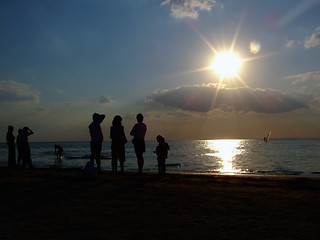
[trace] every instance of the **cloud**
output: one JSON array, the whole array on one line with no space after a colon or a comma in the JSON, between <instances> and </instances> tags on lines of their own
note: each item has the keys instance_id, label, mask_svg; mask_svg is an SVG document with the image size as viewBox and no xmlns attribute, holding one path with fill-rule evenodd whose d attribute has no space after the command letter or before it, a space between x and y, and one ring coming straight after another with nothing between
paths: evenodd
<instances>
[{"instance_id":1,"label":"cloud","mask_svg":"<svg viewBox=\"0 0 320 240\"><path fill-rule=\"evenodd\" d=\"M216 0L166 0L161 3L161 5L163 5L170 4L171 14L172 15L177 18L188 18L197 19L199 15L199 11L204 11L202 10L210 11L215 6Z\"/></svg>"},{"instance_id":2,"label":"cloud","mask_svg":"<svg viewBox=\"0 0 320 240\"><path fill-rule=\"evenodd\" d=\"M304 47L307 49L315 47L319 45L320 45L320 27L317 27L316 31L311 36L307 36L304 42Z\"/></svg>"},{"instance_id":3,"label":"cloud","mask_svg":"<svg viewBox=\"0 0 320 240\"><path fill-rule=\"evenodd\" d=\"M208 112L217 109L222 111L231 112L231 111L238 112L272 113L277 113L288 112L308 107L312 104L314 100L312 96L297 93L289 95L276 90L268 89L253 89L245 87L239 88L220 88L216 85L203 85L199 86L184 86L169 90L158 90L146 98L146 102L155 102L163 106L172 107L184 110L185 111L200 112Z\"/></svg>"},{"instance_id":4,"label":"cloud","mask_svg":"<svg viewBox=\"0 0 320 240\"><path fill-rule=\"evenodd\" d=\"M40 92L30 90L30 86L29 85L13 81L9 81L4 80L0 81L0 99L2 103L14 103L12 102L19 103L30 102L39 103L39 98Z\"/></svg>"},{"instance_id":5,"label":"cloud","mask_svg":"<svg viewBox=\"0 0 320 240\"><path fill-rule=\"evenodd\" d=\"M303 93L312 94L320 96L320 71L315 71L317 72L310 72L294 75L288 76L287 79L293 80L293 85L297 87L299 92Z\"/></svg>"},{"instance_id":6,"label":"cloud","mask_svg":"<svg viewBox=\"0 0 320 240\"><path fill-rule=\"evenodd\" d=\"M109 104L113 102L113 101L110 96L106 95L104 95L100 97L97 102L100 104Z\"/></svg>"},{"instance_id":7,"label":"cloud","mask_svg":"<svg viewBox=\"0 0 320 240\"><path fill-rule=\"evenodd\" d=\"M286 48L289 48L294 47L295 43L295 40L286 40L286 45L285 43Z\"/></svg>"}]
</instances>

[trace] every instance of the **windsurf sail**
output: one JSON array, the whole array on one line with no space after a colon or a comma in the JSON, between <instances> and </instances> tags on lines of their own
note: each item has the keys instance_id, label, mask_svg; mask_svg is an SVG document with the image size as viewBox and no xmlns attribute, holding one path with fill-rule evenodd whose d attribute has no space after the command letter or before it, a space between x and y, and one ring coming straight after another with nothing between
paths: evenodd
<instances>
[{"instance_id":1,"label":"windsurf sail","mask_svg":"<svg viewBox=\"0 0 320 240\"><path fill-rule=\"evenodd\" d=\"M271 131L270 129L266 137L264 137L264 141L267 143L270 139Z\"/></svg>"}]
</instances>

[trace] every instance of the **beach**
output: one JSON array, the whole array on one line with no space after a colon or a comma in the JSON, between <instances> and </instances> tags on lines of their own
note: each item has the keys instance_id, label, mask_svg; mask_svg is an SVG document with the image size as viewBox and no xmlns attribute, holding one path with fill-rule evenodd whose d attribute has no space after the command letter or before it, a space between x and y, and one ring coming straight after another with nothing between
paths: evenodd
<instances>
[{"instance_id":1,"label":"beach","mask_svg":"<svg viewBox=\"0 0 320 240\"><path fill-rule=\"evenodd\" d=\"M170 174L159 176L155 173L146 173L141 177L132 172L127 172L123 175L113 175L106 170L95 179L83 179L78 168L67 169L51 168L21 169L10 169L0 166L0 239L320 239L320 177L286 176L232 175Z\"/></svg>"}]
</instances>

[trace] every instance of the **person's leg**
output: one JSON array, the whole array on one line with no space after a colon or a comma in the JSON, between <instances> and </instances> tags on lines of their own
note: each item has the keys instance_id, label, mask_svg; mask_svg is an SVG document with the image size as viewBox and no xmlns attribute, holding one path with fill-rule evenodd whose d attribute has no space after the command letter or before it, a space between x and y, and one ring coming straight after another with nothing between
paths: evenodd
<instances>
[{"instance_id":1,"label":"person's leg","mask_svg":"<svg viewBox=\"0 0 320 240\"><path fill-rule=\"evenodd\" d=\"M119 158L121 173L124 173L124 169L125 155L125 151L124 149L120 151L119 152Z\"/></svg>"},{"instance_id":2,"label":"person's leg","mask_svg":"<svg viewBox=\"0 0 320 240\"><path fill-rule=\"evenodd\" d=\"M90 160L93 164L94 163L95 155L95 146L94 142L90 142L90 149L91 153Z\"/></svg>"},{"instance_id":3,"label":"person's leg","mask_svg":"<svg viewBox=\"0 0 320 240\"><path fill-rule=\"evenodd\" d=\"M116 151L114 150L112 150L112 165L111 163L112 167L112 173L115 174L116 174L117 170L117 161L118 155Z\"/></svg>"},{"instance_id":4,"label":"person's leg","mask_svg":"<svg viewBox=\"0 0 320 240\"><path fill-rule=\"evenodd\" d=\"M144 163L143 152L139 152L135 155L137 155L137 159L138 163L139 174L142 174L143 167Z\"/></svg>"}]
</instances>

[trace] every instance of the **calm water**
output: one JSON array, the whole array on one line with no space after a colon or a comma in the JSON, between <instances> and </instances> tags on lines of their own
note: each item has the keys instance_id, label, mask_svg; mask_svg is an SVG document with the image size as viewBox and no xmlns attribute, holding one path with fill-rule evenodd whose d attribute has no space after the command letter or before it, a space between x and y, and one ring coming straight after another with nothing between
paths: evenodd
<instances>
[{"instance_id":1,"label":"calm water","mask_svg":"<svg viewBox=\"0 0 320 240\"><path fill-rule=\"evenodd\" d=\"M167 162L169 164L173 164L180 163L181 167L173 166L167 168L168 173L169 172L227 174L256 174L279 175L303 175L320 176L320 139L273 139L267 143L262 140L243 140L233 139L231 140L205 140L183 141L168 141L171 148ZM60 143L56 142L54 143L30 143L31 147L33 163L37 167L47 167L58 166L64 168L79 167L83 167L88 160L80 157L90 154L89 142L66 142ZM156 157L153 151L156 147L156 142L151 141L147 143L147 150L145 154L145 164L144 171L157 172L157 164ZM125 170L133 171L137 171L137 165L132 143L128 142L126 146L126 157ZM56 163L54 155L54 144L61 144L64 148L64 155L61 163ZM7 166L7 148L6 143L0 143L0 166ZM103 155L110 157L110 142L105 142L103 146ZM106 170L111 170L111 164L110 160L102 160L102 168Z\"/></svg>"}]
</instances>

